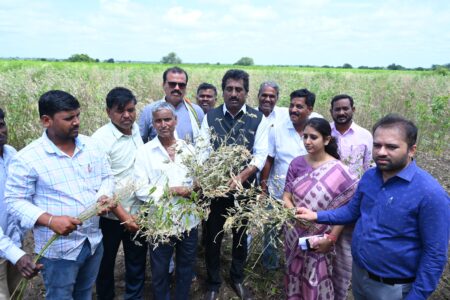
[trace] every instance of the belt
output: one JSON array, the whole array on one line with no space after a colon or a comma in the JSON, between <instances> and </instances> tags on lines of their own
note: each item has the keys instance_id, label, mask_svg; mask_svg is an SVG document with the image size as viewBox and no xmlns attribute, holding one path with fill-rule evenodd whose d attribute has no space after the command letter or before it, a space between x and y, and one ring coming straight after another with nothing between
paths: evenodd
<instances>
[{"instance_id":1,"label":"belt","mask_svg":"<svg viewBox=\"0 0 450 300\"><path fill-rule=\"evenodd\" d=\"M392 285L399 284L406 284L411 283L415 281L415 277L407 278L384 278L376 275L369 272L367 272L370 279L372 279L372 280L386 284Z\"/></svg>"}]
</instances>

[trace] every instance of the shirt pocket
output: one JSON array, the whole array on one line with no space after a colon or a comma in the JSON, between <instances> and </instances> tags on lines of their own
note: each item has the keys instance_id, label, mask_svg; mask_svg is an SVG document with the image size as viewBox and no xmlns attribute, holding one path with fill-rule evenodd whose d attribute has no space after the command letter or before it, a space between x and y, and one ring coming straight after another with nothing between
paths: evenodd
<instances>
[{"instance_id":1,"label":"shirt pocket","mask_svg":"<svg viewBox=\"0 0 450 300\"><path fill-rule=\"evenodd\" d=\"M92 159L80 158L78 161L79 170L78 171L81 179L84 180L84 187L88 190L93 190L96 192L98 191L101 185L102 179L102 167L100 159Z\"/></svg>"}]
</instances>

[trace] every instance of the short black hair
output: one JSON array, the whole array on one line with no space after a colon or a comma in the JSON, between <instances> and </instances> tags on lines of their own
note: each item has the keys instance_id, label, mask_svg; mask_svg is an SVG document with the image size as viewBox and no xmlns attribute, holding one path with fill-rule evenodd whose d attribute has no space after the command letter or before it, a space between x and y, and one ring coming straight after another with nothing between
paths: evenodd
<instances>
[{"instance_id":1,"label":"short black hair","mask_svg":"<svg viewBox=\"0 0 450 300\"><path fill-rule=\"evenodd\" d=\"M401 128L405 137L405 141L410 149L417 141L418 130L417 126L411 121L397 114L388 114L375 123L372 129L373 136L377 128L388 128L390 127Z\"/></svg>"},{"instance_id":2,"label":"short black hair","mask_svg":"<svg viewBox=\"0 0 450 300\"><path fill-rule=\"evenodd\" d=\"M138 102L132 92L128 89L123 87L115 87L107 94L106 99L106 104L109 109L110 109L117 105L118 109L123 109L128 103L132 101L135 105Z\"/></svg>"},{"instance_id":3,"label":"short black hair","mask_svg":"<svg viewBox=\"0 0 450 300\"><path fill-rule=\"evenodd\" d=\"M246 93L248 93L249 89L249 74L246 72L242 70L238 69L229 69L225 74L222 79L222 91L226 90L225 89L226 83L228 79L239 80L243 80L244 90L245 88Z\"/></svg>"},{"instance_id":4,"label":"short black hair","mask_svg":"<svg viewBox=\"0 0 450 300\"><path fill-rule=\"evenodd\" d=\"M197 90L197 94L202 90L212 89L213 90L215 95L217 96L217 90L215 86L209 83L203 82L205 83L201 83L198 87Z\"/></svg>"},{"instance_id":5,"label":"short black hair","mask_svg":"<svg viewBox=\"0 0 450 300\"><path fill-rule=\"evenodd\" d=\"M0 109L0 119L4 119L5 117L5 113L1 107Z\"/></svg>"},{"instance_id":6,"label":"short black hair","mask_svg":"<svg viewBox=\"0 0 450 300\"><path fill-rule=\"evenodd\" d=\"M41 118L43 115L47 115L53 117L55 113L63 111L69 111L74 110L80 108L80 104L76 98L70 94L64 91L58 90L51 90L40 96L38 105L39 107L39 114Z\"/></svg>"},{"instance_id":7,"label":"short black hair","mask_svg":"<svg viewBox=\"0 0 450 300\"><path fill-rule=\"evenodd\" d=\"M187 72L183 69L177 66L173 67L172 67L165 70L163 74L163 83L166 83L167 78L167 74L170 73L184 73L186 78L186 83L188 83L188 76Z\"/></svg>"},{"instance_id":8,"label":"short black hair","mask_svg":"<svg viewBox=\"0 0 450 300\"><path fill-rule=\"evenodd\" d=\"M351 107L353 108L354 106L354 102L352 97L346 94L341 94L334 96L331 101L331 108L333 108L334 103L342 99L349 99Z\"/></svg>"},{"instance_id":9,"label":"short black hair","mask_svg":"<svg viewBox=\"0 0 450 300\"><path fill-rule=\"evenodd\" d=\"M292 100L294 98L306 98L305 104L308 106L313 108L315 103L316 95L308 90L309 89L300 89L293 91L290 95L290 100Z\"/></svg>"}]
</instances>

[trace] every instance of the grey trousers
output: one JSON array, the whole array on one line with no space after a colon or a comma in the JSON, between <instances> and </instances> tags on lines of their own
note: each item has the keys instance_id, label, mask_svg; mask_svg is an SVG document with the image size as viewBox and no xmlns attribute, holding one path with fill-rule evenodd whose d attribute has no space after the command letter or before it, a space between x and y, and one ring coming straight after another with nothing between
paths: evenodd
<instances>
[{"instance_id":1,"label":"grey trousers","mask_svg":"<svg viewBox=\"0 0 450 300\"><path fill-rule=\"evenodd\" d=\"M355 300L401 300L405 298L411 289L412 283L404 284L399 284L391 285L383 283L370 279L368 275L367 271L361 268L354 263L353 262L352 273L352 289Z\"/></svg>"}]
</instances>

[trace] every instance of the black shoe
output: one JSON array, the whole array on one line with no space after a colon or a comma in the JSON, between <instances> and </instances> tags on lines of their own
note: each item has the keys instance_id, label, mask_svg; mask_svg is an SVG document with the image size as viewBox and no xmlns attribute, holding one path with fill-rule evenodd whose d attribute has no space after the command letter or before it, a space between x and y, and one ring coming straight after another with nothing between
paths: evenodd
<instances>
[{"instance_id":1,"label":"black shoe","mask_svg":"<svg viewBox=\"0 0 450 300\"><path fill-rule=\"evenodd\" d=\"M205 295L204 300L216 300L220 294L216 291L209 290Z\"/></svg>"},{"instance_id":2,"label":"black shoe","mask_svg":"<svg viewBox=\"0 0 450 300\"><path fill-rule=\"evenodd\" d=\"M240 299L245 300L252 300L253 298L253 296L251 292L241 283L232 283L232 287L233 289L240 298Z\"/></svg>"}]
</instances>

